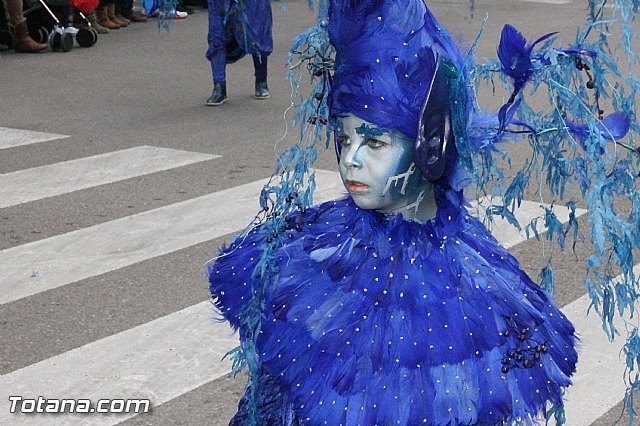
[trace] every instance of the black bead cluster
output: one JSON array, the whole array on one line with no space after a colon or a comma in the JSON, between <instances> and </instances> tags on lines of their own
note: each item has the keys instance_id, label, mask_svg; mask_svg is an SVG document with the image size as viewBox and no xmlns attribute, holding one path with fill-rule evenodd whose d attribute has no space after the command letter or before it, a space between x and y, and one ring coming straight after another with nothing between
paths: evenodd
<instances>
[{"instance_id":1,"label":"black bead cluster","mask_svg":"<svg viewBox=\"0 0 640 426\"><path fill-rule=\"evenodd\" d=\"M540 360L542 355L548 352L547 341L541 342L528 336L530 330L526 328L519 329L510 317L504 317L509 329L502 334L507 338L513 336L516 341L516 345L506 353L506 356L501 359L502 366L501 371L506 374L511 370L517 368L532 368Z\"/></svg>"},{"instance_id":2,"label":"black bead cluster","mask_svg":"<svg viewBox=\"0 0 640 426\"><path fill-rule=\"evenodd\" d=\"M583 61L580 57L576 56L575 60L575 64L576 68L580 71L584 71L588 78L586 85L587 89L591 90L595 89L595 81L594 77L590 71L592 71L588 64ZM597 91L595 97L599 121L602 120L604 115L604 110L600 108L599 101L599 97Z\"/></svg>"},{"instance_id":3,"label":"black bead cluster","mask_svg":"<svg viewBox=\"0 0 640 426\"><path fill-rule=\"evenodd\" d=\"M284 224L280 226L267 236L266 241L267 243L271 243L275 241L280 237L286 236L289 240L294 237L294 232L303 232L303 224L315 221L322 212L317 212L313 217L309 217L307 210L298 199L298 192L294 192L286 196L285 202L288 205L294 204L298 211L290 215L284 216ZM278 216L278 212L272 212L271 216Z\"/></svg>"},{"instance_id":4,"label":"black bead cluster","mask_svg":"<svg viewBox=\"0 0 640 426\"><path fill-rule=\"evenodd\" d=\"M303 229L302 224L304 220L304 210L300 209L301 215L289 216L285 217L285 224L282 230L285 232L288 238L293 238L293 231L301 232Z\"/></svg>"}]
</instances>

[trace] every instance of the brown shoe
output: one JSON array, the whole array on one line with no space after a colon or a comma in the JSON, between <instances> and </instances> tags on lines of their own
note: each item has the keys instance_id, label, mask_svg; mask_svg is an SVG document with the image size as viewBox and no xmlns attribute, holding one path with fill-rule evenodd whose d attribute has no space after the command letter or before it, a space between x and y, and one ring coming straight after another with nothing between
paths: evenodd
<instances>
[{"instance_id":1,"label":"brown shoe","mask_svg":"<svg viewBox=\"0 0 640 426\"><path fill-rule=\"evenodd\" d=\"M128 19L129 19L133 22L139 23L143 22L147 22L147 16L140 12L134 11Z\"/></svg>"},{"instance_id":2,"label":"brown shoe","mask_svg":"<svg viewBox=\"0 0 640 426\"><path fill-rule=\"evenodd\" d=\"M107 7L100 7L96 9L98 23L102 26L110 30L114 29L119 29L121 26L115 22L109 19L107 12Z\"/></svg>"},{"instance_id":3,"label":"brown shoe","mask_svg":"<svg viewBox=\"0 0 640 426\"><path fill-rule=\"evenodd\" d=\"M46 50L49 45L38 43L29 36L26 20L21 22L14 25L14 30L16 37L16 52L33 53L40 52Z\"/></svg>"},{"instance_id":4,"label":"brown shoe","mask_svg":"<svg viewBox=\"0 0 640 426\"><path fill-rule=\"evenodd\" d=\"M107 14L108 18L113 22L119 25L121 28L129 25L128 22L123 21L119 20L116 16L115 7L115 3L111 3L106 6Z\"/></svg>"},{"instance_id":5,"label":"brown shoe","mask_svg":"<svg viewBox=\"0 0 640 426\"><path fill-rule=\"evenodd\" d=\"M109 29L99 24L96 16L95 13L91 13L85 16L90 24L91 28L95 29L95 31L99 34L104 34L109 33Z\"/></svg>"},{"instance_id":6,"label":"brown shoe","mask_svg":"<svg viewBox=\"0 0 640 426\"><path fill-rule=\"evenodd\" d=\"M118 13L116 13L116 20L119 22L123 22L128 26L131 22L129 19Z\"/></svg>"}]
</instances>

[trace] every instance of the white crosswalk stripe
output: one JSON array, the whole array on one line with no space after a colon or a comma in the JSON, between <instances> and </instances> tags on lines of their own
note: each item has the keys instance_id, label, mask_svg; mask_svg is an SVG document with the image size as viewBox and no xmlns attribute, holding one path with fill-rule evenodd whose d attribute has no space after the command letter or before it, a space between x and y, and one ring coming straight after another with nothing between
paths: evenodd
<instances>
[{"instance_id":1,"label":"white crosswalk stripe","mask_svg":"<svg viewBox=\"0 0 640 426\"><path fill-rule=\"evenodd\" d=\"M65 234L7 249L0 252L0 305L37 293L107 272L209 240L214 239L239 230L251 220L259 207L258 193L267 180L261 180L232 189L222 191ZM317 180L321 189L316 194L317 200L326 200L340 196L342 185L334 173L318 171ZM224 205L224 210L210 207Z\"/></svg>"},{"instance_id":2,"label":"white crosswalk stripe","mask_svg":"<svg viewBox=\"0 0 640 426\"><path fill-rule=\"evenodd\" d=\"M589 425L620 402L626 388L622 379L625 370L622 349L624 345L625 336L621 335L612 344L602 331L600 318L593 313L587 317L586 312L592 300L586 294L563 308L563 312L573 323L580 338L579 353L579 360L576 373L572 379L574 385L567 389L565 407L568 425ZM620 320L615 323L618 330L624 330ZM640 265L635 265L634 274L640 273Z\"/></svg>"},{"instance_id":3,"label":"white crosswalk stripe","mask_svg":"<svg viewBox=\"0 0 640 426\"><path fill-rule=\"evenodd\" d=\"M83 424L112 425L134 415L92 415L80 417L70 414L35 417L8 413L9 395L32 397L44 395L48 398L150 398L155 406L167 402L227 373L230 368L229 362L215 362L238 342L226 324L216 322L210 302L204 301L190 307L0 376L0 424ZM257 197L265 179L171 205L0 251L0 306L90 277L102 274L239 231L251 220L258 207ZM624 388L620 378L624 369L618 358L621 342L611 346L603 334L597 331L599 319L594 316L585 317L588 300L584 295L564 308L567 315L573 321L582 337L581 359L574 386L567 392L567 416L571 424L589 424L619 402ZM165 170L198 161L205 161L215 156L149 147L141 147L115 153L119 160L104 163L100 176L109 176L101 185L145 173L127 174L132 164L155 151L162 158L154 171ZM319 170L317 176L316 203L340 196L343 190L337 173ZM523 232L518 233L506 221L496 220L492 232L508 248L527 240ZM539 202L525 201L516 215L523 224L544 213ZM41 179L41 175L26 170L20 179L9 181L13 191L19 183L28 186L30 180ZM596 393L609 395L586 408L583 403ZM562 222L568 221L568 211L556 207L556 213ZM56 195L55 191L45 191L31 196L31 200ZM80 189L65 188L60 194Z\"/></svg>"},{"instance_id":4,"label":"white crosswalk stripe","mask_svg":"<svg viewBox=\"0 0 640 426\"><path fill-rule=\"evenodd\" d=\"M144 146L97 155L89 157L0 175L0 208L45 198L148 174L221 157L213 155L188 152L165 148Z\"/></svg>"},{"instance_id":5,"label":"white crosswalk stripe","mask_svg":"<svg viewBox=\"0 0 640 426\"><path fill-rule=\"evenodd\" d=\"M0 150L10 148L44 142L59 139L66 138L69 136L50 133L32 131L2 127L0 127Z\"/></svg>"}]
</instances>

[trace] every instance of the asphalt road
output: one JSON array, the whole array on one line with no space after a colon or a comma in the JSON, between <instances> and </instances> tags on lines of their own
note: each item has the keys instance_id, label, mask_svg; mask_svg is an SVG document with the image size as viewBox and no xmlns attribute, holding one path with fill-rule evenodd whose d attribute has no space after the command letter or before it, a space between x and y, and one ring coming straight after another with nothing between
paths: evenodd
<instances>
[{"instance_id":1,"label":"asphalt road","mask_svg":"<svg viewBox=\"0 0 640 426\"><path fill-rule=\"evenodd\" d=\"M262 102L253 98L253 69L248 58L227 68L229 100L221 108L203 106L212 89L210 69L205 57L207 24L206 10L198 10L186 20L175 21L170 32L159 31L152 20L101 36L94 48L75 48L69 53L18 54L11 52L0 53L0 127L70 135L66 138L0 150L0 173L6 174L146 145L223 157L207 160L0 209L0 249L6 250L246 184L270 176L276 156L273 145L285 132L284 110L290 105L290 87L285 78L285 59L292 37L314 23L315 17L304 2L273 3L275 50L269 61L271 98ZM209 296L202 266L229 236L224 236L0 305L0 374L4 375L162 317L206 300ZM433 0L428 3L437 17L463 40L473 41L486 14L489 18L478 48L478 57L493 56L503 23L510 22L532 39L547 32L560 30L560 37L570 43L585 15L584 0L569 2L498 0L477 0L473 19L466 0L451 1ZM235 379L219 378L158 406L150 413L124 421L129 425L223 425L228 421L243 390L243 376ZM580 285L584 270L580 251L576 254L558 254L558 303L564 306L583 294ZM528 241L511 248L526 269L535 276L543 263L537 241ZM333 150L320 151L317 168L336 170ZM622 412L619 404L592 425L611 424ZM527 145L513 149L515 159L526 157ZM292 142L295 132L290 131L282 143ZM500 99L483 98L489 104L500 105ZM224 209L224 203L210 208Z\"/></svg>"}]
</instances>

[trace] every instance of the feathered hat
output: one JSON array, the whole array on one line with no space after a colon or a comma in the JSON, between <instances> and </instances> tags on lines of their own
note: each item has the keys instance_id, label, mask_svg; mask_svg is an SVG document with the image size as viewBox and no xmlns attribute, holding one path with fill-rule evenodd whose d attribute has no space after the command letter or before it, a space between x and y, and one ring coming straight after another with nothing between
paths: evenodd
<instances>
[{"instance_id":1,"label":"feathered hat","mask_svg":"<svg viewBox=\"0 0 640 426\"><path fill-rule=\"evenodd\" d=\"M398 0L393 2L377 0L354 1L335 0L330 3L328 18L329 41L335 50L334 71L329 100L330 115L334 119L349 113L384 128L396 130L415 140L414 160L424 176L433 181L449 175L455 163L455 148L453 142L452 116L459 116L464 126L472 109L468 106L463 68L464 62L458 47L445 28L441 26L421 0ZM464 89L456 90L456 85Z\"/></svg>"}]
</instances>

